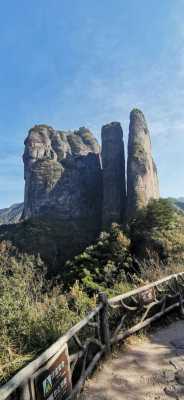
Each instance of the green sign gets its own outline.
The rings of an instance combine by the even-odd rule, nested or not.
[[[60,352],[59,352],[47,363],[34,375],[32,388],[34,389],[35,393],[36,400],[65,400],[71,393],[72,388],[71,379],[70,366],[68,352],[68,348],[66,344]]]

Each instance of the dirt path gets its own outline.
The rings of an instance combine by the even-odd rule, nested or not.
[[[160,330],[139,343],[137,338],[135,343],[132,338],[130,343],[125,346],[117,354],[107,361],[86,385],[83,393],[79,399],[83,400],[162,400],[175,399],[180,400],[184,399],[184,321],[179,321],[172,324],[168,327]]]

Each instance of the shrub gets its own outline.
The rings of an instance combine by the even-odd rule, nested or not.
[[[154,255],[159,258],[162,263],[166,263],[170,262],[177,263],[179,260],[181,264],[184,260],[184,215],[176,210],[168,200],[162,199],[150,201],[148,206],[139,211],[135,219],[130,222],[131,251],[134,257],[139,259],[139,261],[146,259],[149,263],[149,255]]]
[[[132,258],[129,249],[130,241],[122,231],[119,225],[113,223],[109,233],[102,232],[97,243],[86,248],[84,252],[74,258],[73,260],[66,262],[63,274],[63,278],[66,286],[73,284],[77,280],[82,283],[85,289],[90,295],[95,292],[104,291],[109,288],[112,288],[115,282],[126,281],[128,272],[130,273],[132,265]]]
[[[30,360],[38,353],[46,348],[78,321],[95,305],[95,299],[90,299],[83,291],[78,284],[74,285],[66,296],[63,292],[63,287],[58,285],[53,286],[46,280],[45,276],[46,272],[43,263],[39,257],[29,256],[25,254],[17,254],[15,249],[8,244],[1,244],[0,261],[0,324],[1,328],[0,333],[0,379],[1,383]]]
[[[148,206],[139,211],[135,219],[131,221],[129,228],[129,239],[118,224],[112,224],[110,231],[101,233],[97,242],[90,246],[72,260],[66,263],[62,274],[60,283],[47,280],[48,275],[44,264],[40,257],[20,253],[8,242],[0,241],[0,378],[2,382],[56,340],[96,305],[96,294],[100,291],[104,291],[111,297],[127,291],[134,287],[147,281],[159,279],[161,275],[169,274],[175,271],[180,271],[184,260],[184,214],[180,213],[165,200],[152,200]],[[37,237],[37,225],[32,224],[32,237]],[[49,234],[53,241],[52,232],[49,227]],[[134,266],[138,266],[137,271]]]

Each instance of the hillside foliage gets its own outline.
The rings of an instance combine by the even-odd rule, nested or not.
[[[118,283],[127,281],[127,277],[132,271],[133,266],[132,259],[130,252],[130,241],[125,234],[117,224],[113,224],[109,232],[102,232],[97,243],[86,248],[84,252],[74,258],[73,260],[66,262],[63,274],[63,279],[66,285],[74,284],[76,280],[80,281],[85,289],[89,294],[100,291],[113,288],[115,282]]]
[[[10,243],[1,243],[0,264],[0,324],[1,328],[0,333],[0,382],[2,383],[17,370],[56,340],[59,336],[63,334],[74,324],[84,317],[84,316],[96,303],[95,298],[89,298],[87,295],[77,283],[69,290],[67,294],[64,294],[62,285],[58,285],[47,281],[45,277],[45,269],[43,263],[39,257],[32,256],[24,254],[17,254],[16,249],[11,247]]]
[[[144,260],[149,261],[149,255],[154,256],[161,262],[166,265],[169,263],[178,264],[182,264],[184,261],[184,214],[173,207],[169,200],[160,199],[158,200],[154,200],[149,203],[147,207],[137,213],[137,217],[132,221],[131,221],[129,234],[131,239],[131,251],[135,259],[139,259],[140,263]]]
[[[145,282],[158,279],[162,276],[183,269],[184,255],[184,214],[173,207],[168,201],[160,199],[156,201],[151,201],[147,207],[138,212],[136,216],[125,229],[114,223],[108,232],[102,232],[95,244],[87,247],[83,252],[66,263],[62,269],[62,273],[57,280],[48,280],[46,266],[40,256],[28,254],[19,250],[9,241],[1,239],[0,244],[0,379],[1,383],[8,379],[12,374],[46,348],[78,321],[84,317],[86,313],[96,305],[98,292],[104,291],[110,296],[115,296]],[[17,234],[21,235],[20,228]]]

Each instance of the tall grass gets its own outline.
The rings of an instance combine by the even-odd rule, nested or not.
[[[52,287],[46,280],[43,270],[43,265],[39,257],[24,255],[9,256],[8,254],[0,254],[0,324],[1,328],[0,333],[0,382],[2,383],[6,380],[16,371],[55,341],[58,337],[67,331],[71,326],[84,317],[85,313],[95,306],[95,298],[90,299],[82,290],[77,282],[67,294],[63,294],[63,289],[61,285],[56,285]]]

